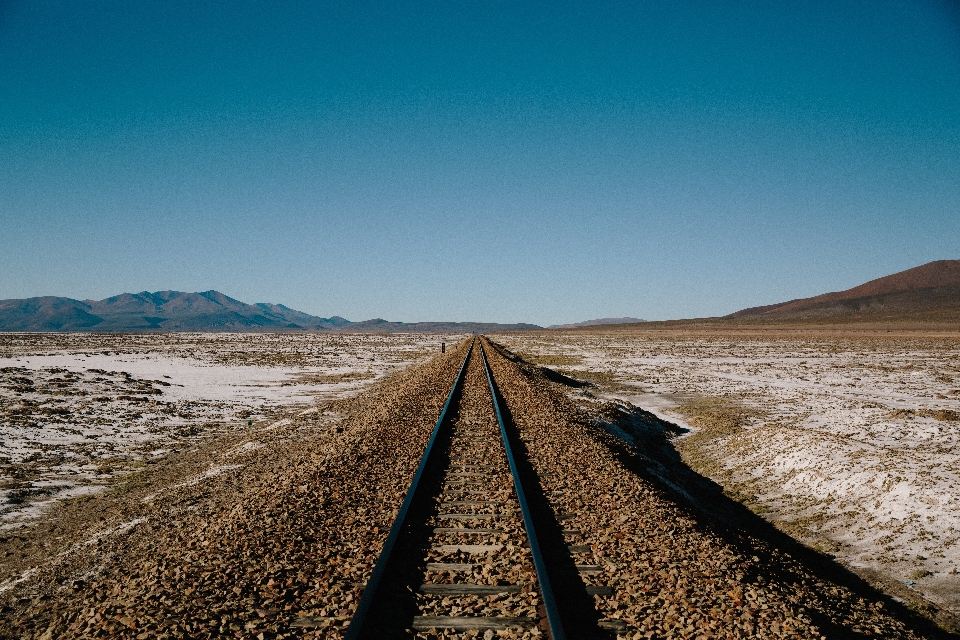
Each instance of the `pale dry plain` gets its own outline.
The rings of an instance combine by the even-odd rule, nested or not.
[[[56,500],[69,499],[104,491],[145,464],[195,446],[200,440],[268,419],[273,413],[299,405],[306,409],[320,402],[356,394],[388,373],[439,353],[440,342],[453,343],[459,336],[431,334],[357,335],[335,334],[0,334],[0,532],[36,526]],[[259,440],[246,443],[248,449],[260,446]]]
[[[948,611],[960,612],[960,337],[911,335],[708,335],[587,331],[510,334],[496,338],[528,359],[595,385],[570,393],[584,403],[629,402],[679,426],[683,432],[671,441],[687,466],[723,486],[725,493],[788,534],[825,553],[897,597],[908,600],[917,592]]]

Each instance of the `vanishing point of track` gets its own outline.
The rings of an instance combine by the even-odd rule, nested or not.
[[[610,587],[587,586],[579,575],[599,572],[599,567],[576,563],[575,557],[590,553],[590,548],[577,543],[580,532],[561,525],[574,515],[554,513],[529,460],[490,369],[482,339],[475,339],[469,348],[439,416],[418,467],[353,616],[346,635],[347,640],[406,636],[412,633],[513,630],[520,635],[529,635],[536,626],[554,640],[589,637],[608,637],[618,629],[618,620],[599,620],[592,597],[610,594]]]

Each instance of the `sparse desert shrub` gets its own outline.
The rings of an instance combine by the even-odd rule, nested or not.
[[[932,417],[939,421],[960,421],[960,412],[948,409],[940,409],[938,410],[927,410],[922,412],[922,415]]]
[[[888,418],[903,418],[908,419],[912,417],[920,417],[933,418],[939,421],[960,421],[960,412],[950,409],[923,409],[919,410],[905,409],[898,409],[888,414]]]
[[[678,411],[688,418],[697,427],[712,438],[735,434],[741,429],[751,424],[764,415],[762,411],[747,407],[731,399],[719,397],[691,399],[678,407]]]
[[[368,370],[364,371],[349,371],[340,373],[322,374],[315,374],[307,376],[302,376],[295,382],[285,383],[280,386],[288,386],[296,384],[335,384],[339,383],[363,380],[372,378],[376,375],[373,371]]]
[[[194,436],[200,433],[201,429],[196,425],[190,425],[181,428],[175,431],[175,436],[183,438]]]
[[[573,370],[561,370],[559,372],[568,377],[587,382],[600,385],[613,383],[616,379],[616,374],[609,371],[595,371]]]
[[[915,411],[911,409],[896,409],[888,414],[887,418],[894,419],[907,419],[911,418],[915,415]]]
[[[574,356],[562,354],[544,354],[540,355],[526,354],[518,354],[525,360],[534,364],[545,366],[573,366],[581,364],[583,359],[579,356]]]

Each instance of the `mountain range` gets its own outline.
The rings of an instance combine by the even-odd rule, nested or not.
[[[872,324],[934,326],[960,326],[960,260],[939,260],[873,280],[846,290],[762,306],[747,308],[722,317],[698,318],[642,322],[631,318],[598,320],[549,328],[592,332],[612,330],[648,330],[709,328],[713,329],[761,325],[823,325],[859,323],[864,326]]]
[[[140,332],[167,331],[337,331],[385,333],[396,332],[487,332],[541,329],[536,325],[524,323],[510,324],[466,322],[391,322],[380,318],[356,322],[337,316],[319,317],[295,310],[281,304],[260,303],[248,304],[213,290],[196,293],[173,291],[126,293],[101,300],[81,300],[53,296],[0,300],[0,331],[42,332],[47,331]],[[759,323],[789,321],[868,321],[906,320],[960,323],[960,260],[939,260],[874,280],[843,291],[744,309],[723,317],[703,320],[738,323]],[[645,322],[637,318],[603,318],[566,325],[553,325],[551,329],[582,328]]]
[[[628,317],[621,317],[617,318],[602,318],[574,323],[570,324],[552,325],[546,328],[553,329],[557,329],[583,327],[604,325],[621,324],[625,324],[645,322],[644,320],[638,318]]]
[[[814,320],[872,318],[879,319],[953,320],[960,319],[960,260],[939,260],[870,281],[846,290],[774,304],[744,309],[724,317],[731,320]]]
[[[537,325],[460,322],[428,322],[414,323],[392,322],[381,319],[352,322],[338,316],[323,318],[295,310],[280,304],[260,303],[248,304],[211,290],[197,293],[173,291],[126,293],[100,300],[81,300],[53,296],[0,300],[0,331],[46,332],[52,331],[133,332],[171,331],[339,331],[364,332],[488,332],[510,330],[540,329]]]

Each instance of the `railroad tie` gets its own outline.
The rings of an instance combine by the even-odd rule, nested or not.
[[[464,496],[469,496],[490,495],[498,493],[496,490],[469,490],[461,488],[448,488],[442,495],[442,497],[455,495]]]
[[[424,583],[419,587],[419,591],[424,594],[450,596],[475,595],[483,596],[504,594],[509,593],[520,593],[520,586],[515,584],[501,585],[463,584],[465,583],[450,584]]]
[[[419,630],[442,629],[449,629],[457,631],[482,630],[501,630],[533,628],[537,620],[529,617],[506,617],[502,616],[480,617],[427,616],[426,616],[416,616],[413,620],[413,628]]]
[[[504,548],[502,544],[476,544],[472,545],[468,544],[448,544],[444,545],[436,545],[431,548],[434,550],[444,552],[463,552],[471,554],[477,554],[500,551]]]
[[[491,528],[471,528],[445,527],[437,527],[433,529],[433,533],[447,533],[470,534],[485,534],[504,533],[504,530]]]
[[[579,574],[584,575],[593,575],[603,573],[604,569],[598,565],[576,565],[576,569]]]
[[[426,568],[429,571],[470,571],[475,565],[471,563],[438,563],[434,562],[432,563],[427,563]]]
[[[598,621],[598,626],[603,629],[613,631],[619,633],[623,633],[627,631],[629,625],[624,621],[619,619],[610,618],[606,619],[602,619]]]

